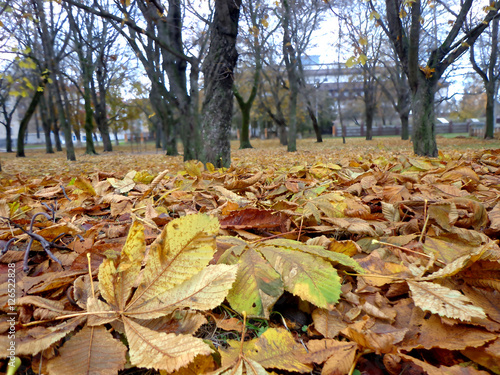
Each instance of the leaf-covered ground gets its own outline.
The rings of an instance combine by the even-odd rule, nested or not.
[[[255,150],[233,150],[233,167],[223,170],[150,151],[132,154],[128,148],[97,156],[78,155],[78,162],[65,162],[63,154],[46,155],[40,150],[28,150],[26,159],[0,154],[0,249],[10,249],[0,259],[0,346],[10,349],[0,352],[0,371],[6,371],[17,357],[23,361],[17,373],[75,374],[133,372],[142,367],[177,374],[208,373],[427,374],[500,374],[500,250],[497,240],[500,230],[500,142],[458,138],[439,138],[440,156],[434,159],[412,156],[411,144],[390,137],[369,142],[349,139],[346,145],[331,139],[319,145],[308,139],[298,142],[300,152],[288,153],[274,141],[254,141]]]

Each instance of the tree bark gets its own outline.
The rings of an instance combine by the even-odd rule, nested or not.
[[[240,149],[253,148],[250,142],[250,133],[249,135],[250,120],[251,102],[244,102],[243,98],[235,93],[235,98],[236,96],[238,102],[242,117],[241,129],[240,134]]]
[[[495,114],[495,110],[494,112],[495,106],[495,88],[496,80],[491,80],[485,85],[486,91],[486,99],[487,97],[486,106],[486,125],[484,137],[486,139],[494,139]]]
[[[12,147],[12,130],[10,122],[10,119],[6,125],[5,124],[6,132],[6,152],[11,153],[13,152]]]
[[[409,114],[401,113],[400,112],[401,130],[402,130],[401,135],[401,139],[404,140],[408,140],[409,138]]]
[[[203,66],[205,81],[205,97],[202,109],[202,136],[204,141],[203,162],[209,162],[218,167],[229,167],[231,162],[230,141],[230,134],[233,106],[233,98],[234,70],[238,56],[236,49],[236,42],[241,0],[216,0],[214,18],[210,32],[210,47]]]
[[[284,10],[282,23],[283,25],[283,51],[289,84],[289,119],[288,142],[287,149],[289,152],[293,152],[297,150],[296,146],[297,126],[297,108],[298,86],[297,63],[297,59],[296,52],[291,42],[290,29],[290,21],[291,15],[290,6],[287,0],[282,0]]]
[[[309,100],[307,100],[307,105],[306,105],[309,116],[312,122],[313,127],[316,137],[317,143],[322,143],[322,136],[321,131],[319,127],[317,118]]]
[[[412,134],[413,147],[415,154],[423,156],[438,157],[438,151],[435,136],[435,122],[434,101],[437,84],[437,80],[429,80],[422,76],[419,80],[419,84],[412,96],[413,122],[413,136]]]

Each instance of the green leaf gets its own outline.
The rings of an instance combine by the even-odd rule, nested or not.
[[[280,276],[264,258],[257,252],[253,249],[248,249],[240,258],[237,278],[227,298],[232,308],[239,312],[246,311],[248,316],[269,318],[269,312],[273,305],[284,292],[283,283]]]
[[[340,297],[340,279],[336,271],[330,263],[318,257],[308,254],[281,247],[269,246],[263,246],[258,249],[271,264],[276,271],[281,274],[284,284],[286,290],[306,301],[308,301],[321,308],[332,309],[338,301]]]
[[[320,246],[308,245],[304,244],[300,242],[291,240],[283,239],[275,239],[266,242],[267,245],[271,245],[283,247],[301,251],[309,254],[321,257],[326,260],[335,263],[348,267],[358,273],[365,273],[364,269],[353,259],[347,255],[338,252],[327,250]]]

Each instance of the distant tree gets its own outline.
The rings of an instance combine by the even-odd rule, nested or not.
[[[470,60],[473,68],[481,78],[483,82],[486,95],[486,127],[484,135],[485,140],[494,138],[495,116],[495,103],[498,90],[498,82],[500,79],[500,66],[498,57],[499,49],[499,18],[494,18],[491,22],[491,26],[487,32],[483,33],[478,41],[470,47]]]
[[[261,74],[263,62],[263,49],[266,48],[266,44],[275,29],[268,30],[268,19],[271,11],[262,0],[246,0],[242,5],[242,16],[245,25],[250,30],[247,32],[242,32],[244,27],[240,27],[239,37],[242,41],[240,44],[244,46],[246,52],[247,58],[239,62],[239,75],[243,81],[240,85],[234,84],[234,95],[237,101],[241,114],[240,149],[251,148],[249,129],[250,127],[250,118],[252,106],[257,96],[258,90],[261,83]],[[243,92],[245,88],[249,91],[246,101]],[[254,71],[250,76],[248,69]]]
[[[1,114],[0,123],[5,127],[6,135],[6,152],[13,152],[12,143],[12,123],[13,117],[23,97],[22,92],[16,91],[16,82],[18,78],[17,71],[15,64],[12,63],[7,66],[6,70],[0,77],[0,110]]]
[[[32,2],[36,29],[39,34],[43,50],[43,55],[45,59],[48,73],[52,74],[54,78],[52,87],[54,91],[54,98],[59,116],[59,121],[64,132],[65,144],[67,156],[67,160],[76,160],[74,148],[72,140],[71,127],[66,118],[63,100],[62,86],[63,78],[60,69],[60,62],[64,55],[69,39],[69,32],[64,35],[57,51],[55,42],[58,32],[61,32],[61,28],[53,23],[57,20],[54,14],[55,11],[52,3],[49,3],[49,9],[48,10],[50,17],[46,15],[45,3],[41,0],[31,0]],[[22,156],[19,151],[18,149],[18,156]],[[35,93],[34,99],[38,97]],[[18,136],[18,147],[20,141]]]
[[[70,4],[62,3],[67,12],[74,48],[78,57],[78,61],[80,69],[80,75],[83,88],[82,93],[84,104],[85,116],[84,127],[86,138],[86,154],[96,154],[92,135],[94,126],[93,121],[94,114],[92,107],[91,82],[93,79],[93,75],[95,67],[92,56],[95,42],[94,31],[95,16],[91,14],[86,14]]]
[[[470,121],[470,119],[484,117],[487,106],[486,107],[488,93],[484,89],[484,82],[476,75],[464,81],[464,93],[458,105],[458,120],[463,121]]]
[[[499,1],[493,3],[485,8],[486,16],[482,18],[477,18],[473,27],[465,29],[466,21],[473,4],[478,1],[470,0],[457,1],[452,4],[448,2],[433,2],[432,6],[442,8],[448,15],[453,17],[449,31],[440,35],[437,28],[434,37],[438,38],[442,36],[441,42],[436,41],[434,46],[424,45],[423,33],[427,24],[424,17],[433,18],[429,12],[428,3],[421,0],[406,1],[396,0],[385,0],[385,8],[376,9],[373,1],[369,0],[377,23],[382,27],[393,44],[406,75],[412,92],[413,130],[413,135],[412,139],[414,152],[419,155],[434,156],[438,155],[435,133],[435,120],[434,103],[439,81],[448,67],[464,54],[497,15],[500,7]]]

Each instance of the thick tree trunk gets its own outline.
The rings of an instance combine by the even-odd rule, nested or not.
[[[435,121],[434,102],[437,83],[437,80],[426,79],[421,75],[418,86],[413,94],[412,100],[413,122],[413,135],[412,137],[414,153],[418,155],[423,156],[438,157],[438,152],[435,134]]]
[[[288,121],[289,126],[287,151],[292,152],[297,150],[296,146],[297,126],[297,101],[298,93],[297,60],[296,52],[291,41],[290,21],[291,17],[290,5],[288,4],[288,0],[282,0],[284,10],[282,23],[283,25],[283,52],[289,83],[289,117]]]
[[[214,19],[211,26],[210,45],[203,69],[205,80],[205,97],[202,109],[202,136],[204,141],[203,162],[209,162],[218,167],[229,167],[231,163],[230,140],[230,134],[233,106],[233,94],[234,72],[238,56],[236,49],[236,39],[238,31],[238,23],[240,11],[241,0],[216,0]]]
[[[494,139],[495,113],[494,109],[495,103],[495,80],[491,80],[486,86],[486,95],[487,99],[486,106],[486,124],[484,138],[487,139]]]

